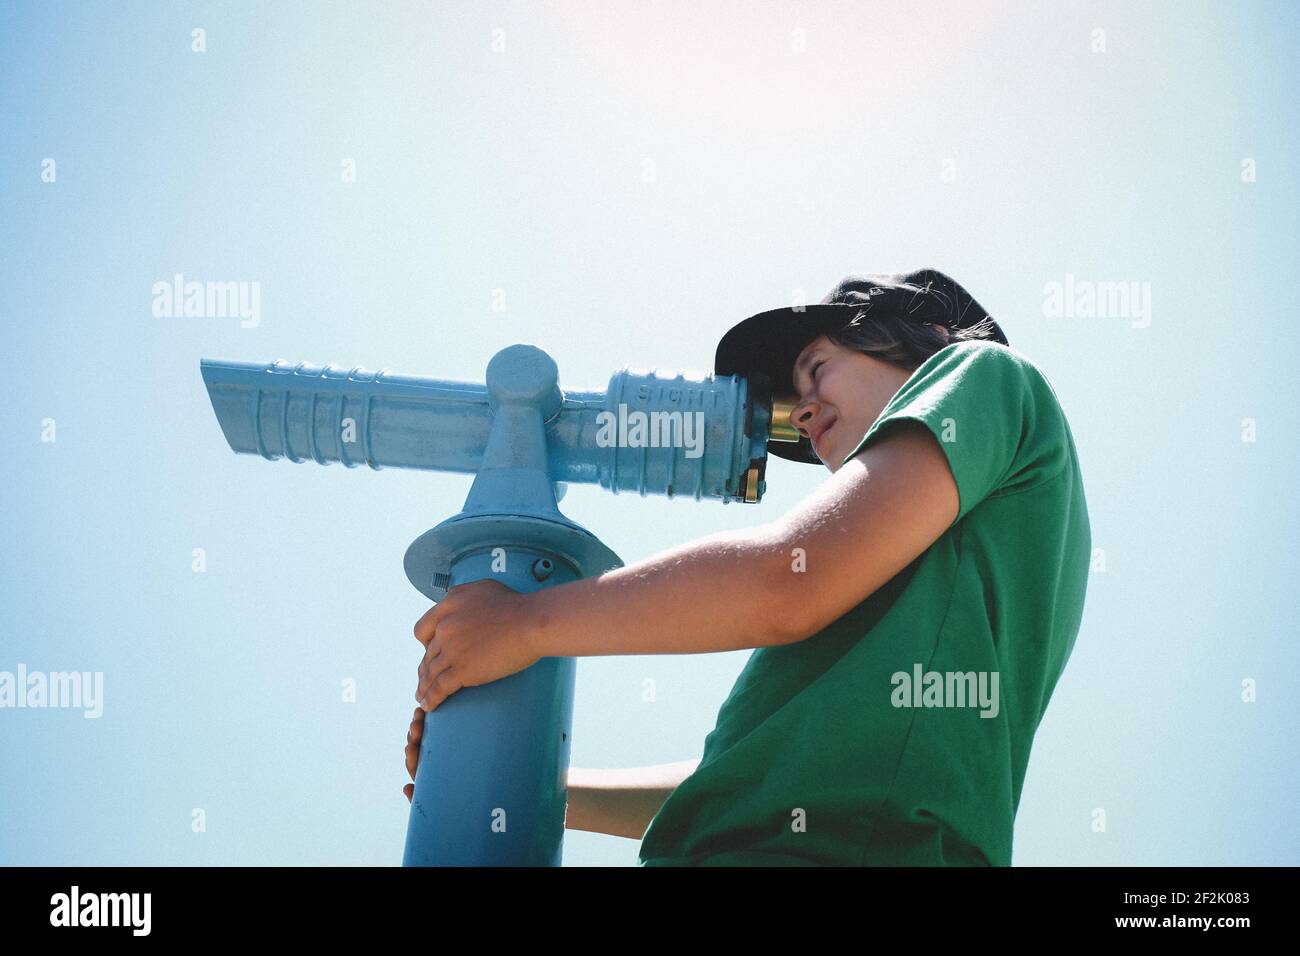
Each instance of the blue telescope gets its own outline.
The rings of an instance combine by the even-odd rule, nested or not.
[[[618,493],[758,503],[764,492],[768,440],[799,440],[789,421],[789,403],[754,389],[741,377],[625,369],[615,373],[604,390],[561,390],[552,357],[532,345],[505,347],[488,362],[484,384],[280,361],[260,364],[201,359],[200,370],[222,432],[234,452],[290,461],[423,469],[475,475],[463,509],[418,537],[405,553],[405,573],[416,589],[436,603],[453,587],[490,576],[521,593],[605,573],[623,564],[596,536],[557,509],[567,484],[586,481]],[[454,693],[426,717],[403,857],[405,866],[504,865],[558,866],[561,862],[576,660],[547,657],[513,676]]]

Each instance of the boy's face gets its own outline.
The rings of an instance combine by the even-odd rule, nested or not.
[[[804,348],[796,361],[793,376],[799,399],[790,416],[791,424],[811,440],[814,452],[833,474],[838,470],[847,455],[855,449],[884,408],[911,375],[908,371],[852,349],[846,348],[821,335]]]

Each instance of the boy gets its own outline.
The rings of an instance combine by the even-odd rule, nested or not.
[[[787,515],[759,528],[713,535],[604,575],[522,596],[491,580],[456,588],[415,625],[426,648],[406,759],[413,779],[423,715],[457,689],[501,678],[544,656],[702,652],[754,648],[697,760],[623,771],[570,769],[567,827],[641,838],[640,865],[1010,865],[1013,827],[1032,739],[1079,632],[1091,549],[1089,521],[1074,440],[1051,385],[965,290],[945,274],[927,268],[907,275],[849,275],[819,305],[761,313],[733,327],[718,345],[715,372],[740,375],[788,403],[798,443],[768,442],[772,455],[828,468],[833,476]]]

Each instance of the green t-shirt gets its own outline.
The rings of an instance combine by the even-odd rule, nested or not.
[[[638,865],[1011,865],[1014,822],[1033,737],[1074,644],[1082,618],[1092,538],[1073,436],[1052,387],[1029,358],[1006,346],[981,340],[948,345],[922,363],[887,404],[851,457],[905,421],[930,428],[947,457],[961,499],[957,518],[938,540],[894,578],[824,630],[790,645],[755,648],[718,714],[698,767],[667,799],[643,836]]]

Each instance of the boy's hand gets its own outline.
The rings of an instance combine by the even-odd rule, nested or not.
[[[403,790],[409,802],[413,799],[414,781],[418,764],[425,713],[422,708],[416,708],[414,717],[408,731],[405,753],[406,767],[413,782],[409,784],[404,785]]]
[[[425,645],[425,655],[418,669],[419,681],[415,700],[426,710],[431,711],[461,687],[486,684],[526,669],[542,657],[533,644],[533,630],[528,612],[530,595],[517,592],[496,580],[488,578],[452,587],[443,599],[422,616],[414,628],[415,637]]]

